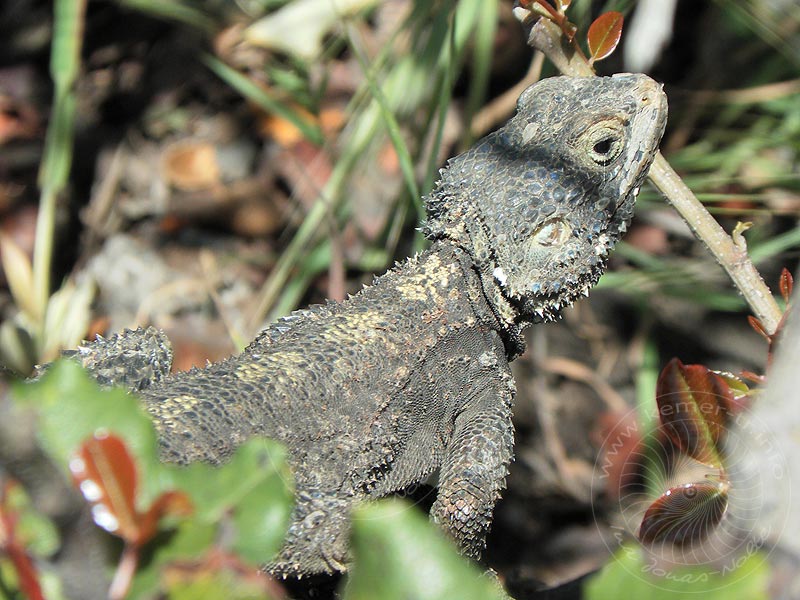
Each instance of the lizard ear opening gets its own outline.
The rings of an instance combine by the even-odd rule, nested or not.
[[[567,242],[572,234],[572,228],[564,218],[556,218],[546,221],[537,227],[533,232],[531,239],[536,245],[546,247],[560,246]]]

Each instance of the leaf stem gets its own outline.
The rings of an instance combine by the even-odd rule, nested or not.
[[[109,600],[123,600],[127,594],[131,586],[132,580],[137,568],[139,559],[139,549],[137,545],[126,543],[123,550],[121,557],[110,586],[108,596]]]

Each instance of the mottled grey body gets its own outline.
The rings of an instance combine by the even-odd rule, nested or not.
[[[159,431],[164,460],[186,463],[198,460],[220,463],[250,435],[267,435],[286,443],[296,480],[297,502],[286,544],[267,569],[278,576],[346,570],[349,509],[354,502],[399,491],[438,473],[438,493],[430,514],[470,556],[479,557],[512,456],[513,428],[511,420],[514,386],[508,363],[524,349],[521,332],[526,325],[555,318],[560,309],[593,286],[604,268],[606,256],[631,218],[634,198],[656,151],[666,120],[666,102],[660,87],[645,76],[586,79],[553,78],[532,86],[521,96],[515,118],[449,164],[427,202],[429,218],[424,231],[434,242],[428,251],[399,265],[350,299],[297,312],[266,329],[242,354],[202,369],[166,377],[163,367],[169,363],[168,342],[155,330],[132,332],[79,349],[80,358],[101,381],[123,384],[140,391]]]

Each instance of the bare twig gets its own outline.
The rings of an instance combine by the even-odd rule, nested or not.
[[[772,294],[748,256],[744,244],[738,245],[721,227],[700,202],[672,168],[663,156],[658,153],[649,173],[650,180],[685,220],[697,238],[702,241],[724,269],[747,302],[754,314],[761,322],[770,334],[775,333],[780,322],[782,314]]]
[[[694,234],[708,249],[728,274],[754,313],[769,333],[775,333],[781,318],[781,311],[772,294],[748,257],[745,249],[737,245],[709,213],[672,168],[663,156],[658,153],[648,175],[650,180],[688,224]],[[547,19],[539,18],[522,9],[516,9],[515,15],[530,29],[528,44],[544,53],[563,74],[582,77],[594,76],[592,69],[586,60],[575,52],[563,37],[559,27]]]
[[[800,78],[756,86],[745,89],[717,90],[703,90],[692,93],[692,97],[698,102],[705,104],[720,103],[743,104],[756,103],[779,99],[800,94]]]
[[[593,370],[578,361],[563,357],[548,357],[542,360],[540,366],[544,371],[566,377],[585,384],[592,388],[605,404],[611,412],[622,414],[628,412],[630,408],[623,397],[602,377]]]
[[[551,21],[541,18],[534,22],[529,21],[529,18],[520,17],[520,13],[515,13],[525,25],[530,26],[528,45],[542,52],[563,74],[575,77],[590,77],[596,75],[585,57],[575,51],[574,46],[570,44],[562,34],[561,28]]]

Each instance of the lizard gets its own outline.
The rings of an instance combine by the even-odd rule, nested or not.
[[[204,368],[169,375],[172,356],[168,338],[153,326],[95,340],[72,352],[101,383],[124,385],[140,396],[159,433],[161,457],[166,461],[223,463],[250,436],[268,436],[286,445],[296,485],[296,503],[283,547],[265,569],[273,575],[284,577],[347,571],[349,512],[355,503],[390,494],[438,475],[438,491],[429,513],[466,556],[479,559],[513,454],[512,406],[516,389],[508,363],[524,351],[523,331],[527,325],[555,320],[563,308],[590,290],[605,269],[609,252],[631,222],[635,200],[663,135],[668,105],[660,85],[644,75],[623,74],[610,77],[580,78],[554,77],[537,82],[519,96],[516,113],[505,125],[447,163],[426,202],[427,218],[422,229],[430,242],[429,249],[399,264],[341,303],[331,302],[295,312],[266,327],[242,353]]]

